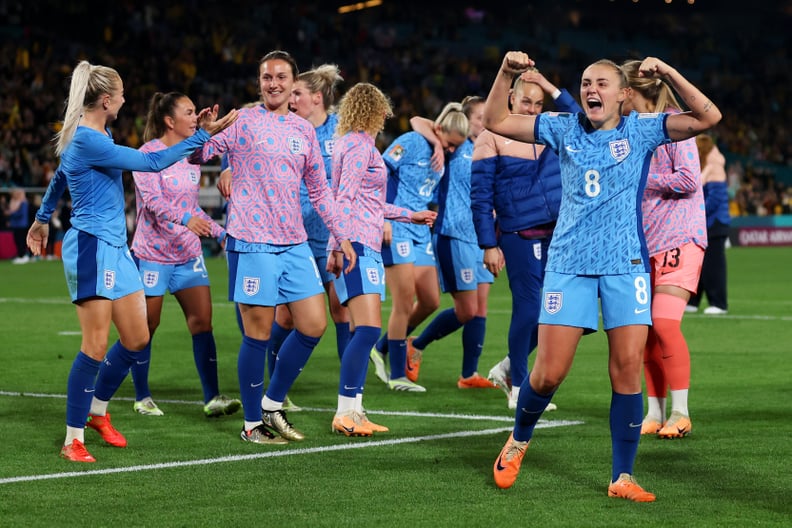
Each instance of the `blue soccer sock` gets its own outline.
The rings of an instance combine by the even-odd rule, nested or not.
[[[206,403],[219,394],[219,387],[217,365],[216,343],[212,331],[207,331],[192,336],[193,352],[195,365],[201,382],[203,392],[204,402]]]
[[[97,399],[106,402],[110,400],[126,377],[138,353],[128,350],[121,344],[119,339],[109,350],[101,364],[96,382],[96,389],[94,395]]]
[[[348,322],[343,322],[341,323],[335,323],[337,349],[340,362],[351,338],[350,325]],[[377,336],[379,338],[379,328]],[[370,352],[371,347],[370,345],[369,350]]]
[[[375,346],[378,351],[386,356],[389,352],[389,343],[390,341],[387,331],[380,337]],[[410,336],[410,333],[416,328],[408,325],[406,335]]]
[[[527,441],[531,439],[533,434],[534,429],[547,405],[551,400],[554,392],[547,395],[542,395],[534,391],[527,377],[520,389],[515,417],[514,439],[520,441]]]
[[[136,401],[141,401],[146,398],[151,396],[149,385],[149,374],[151,355],[152,342],[150,341],[145,347],[135,355],[135,358],[130,367],[130,371],[135,391],[135,397]]]
[[[276,402],[283,402],[294,382],[310,357],[313,350],[319,342],[320,338],[305,335],[295,329],[287,338],[278,354],[278,360],[265,397]]]
[[[244,335],[239,352],[237,365],[240,393],[243,409],[245,422],[261,422],[261,410],[260,403],[263,392],[264,378],[264,373],[268,341],[255,339]]]
[[[273,321],[269,343],[267,351],[267,368],[270,380],[274,372],[278,354],[285,340],[292,331],[279,325],[276,321]]]
[[[612,482],[616,481],[621,473],[633,474],[633,468],[640,438],[643,408],[642,393],[625,395],[613,392],[610,410],[610,423],[612,446]]]
[[[94,395],[96,380],[101,363],[79,351],[74,360],[67,380],[67,401],[66,422],[67,426],[78,428],[84,428],[89,413],[91,401]]]
[[[482,352],[485,337],[486,325],[486,318],[482,317],[476,316],[464,325],[462,334],[463,352],[462,377],[467,378],[473,375],[478,369],[479,359]]]
[[[512,315],[509,328],[508,341],[508,355],[510,359],[512,384],[521,386],[523,381],[528,378],[528,359],[531,352],[536,348],[538,339],[538,312],[534,315],[527,313],[525,308],[516,305],[516,300],[512,307]]]
[[[375,347],[380,353],[384,354],[388,354],[388,334],[386,330],[381,336],[377,342],[376,341]]]
[[[453,308],[449,308],[436,315],[423,331],[413,342],[413,346],[418,349],[423,350],[434,341],[442,338],[454,332],[464,325],[459,321]]]
[[[354,397],[362,390],[361,379],[365,380],[365,374],[361,375],[368,367],[368,359],[370,351],[379,336],[380,328],[367,326],[358,326],[355,331],[344,353],[341,363],[340,377],[338,394],[342,396]]]
[[[406,339],[389,339],[388,342],[390,369],[390,379],[396,379],[406,377],[406,366],[407,344]]]

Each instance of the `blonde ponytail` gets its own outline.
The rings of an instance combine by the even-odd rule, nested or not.
[[[99,98],[106,94],[112,94],[120,88],[120,76],[115,69],[104,66],[95,66],[86,61],[81,61],[75,68],[72,74],[69,94],[62,128],[54,137],[56,155],[60,156],[70,143],[79,124],[80,119],[86,109],[94,108]]]

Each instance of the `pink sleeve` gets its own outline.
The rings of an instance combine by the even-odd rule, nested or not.
[[[682,194],[687,194],[695,192],[697,188],[701,186],[700,175],[700,162],[694,137],[686,140],[660,146],[653,155],[646,187],[655,191]]]
[[[405,223],[409,223],[412,221],[412,217],[413,211],[400,207],[394,205],[386,202],[384,205],[384,217],[387,219]]]
[[[182,217],[180,211],[173,209],[168,201],[164,198],[161,185],[162,179],[161,173],[157,172],[133,172],[133,176],[136,187],[142,199],[145,208],[153,213],[156,217],[161,218],[176,224],[182,224]]]

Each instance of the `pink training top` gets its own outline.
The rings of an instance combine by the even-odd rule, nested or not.
[[[383,234],[384,218],[410,223],[413,214],[411,210],[386,203],[387,183],[387,169],[380,153],[376,148],[374,138],[363,132],[350,132],[335,141],[332,159],[332,188],[334,189],[339,213],[339,223],[350,232],[350,242],[357,242],[377,252],[381,251]],[[340,246],[331,235],[328,245],[328,250],[339,250]]]
[[[703,249],[707,247],[706,219],[699,158],[695,138],[660,146],[655,151],[652,157],[642,203],[643,224],[649,255],[652,256],[692,242]]]
[[[313,124],[294,114],[278,114],[267,110],[262,104],[256,107],[239,109],[239,118],[231,126],[214,136],[189,159],[203,162],[226,152],[232,173],[232,189],[228,207],[226,230],[233,238],[246,242],[280,245],[290,245],[305,242],[308,238],[303,224],[300,202],[300,184],[305,180],[310,201],[332,234],[340,239],[349,238],[337,225],[335,202],[327,182],[320,148]]]
[[[226,232],[199,207],[200,167],[189,163],[185,158],[159,172],[133,172],[136,196],[137,224],[131,248],[135,256],[143,260],[164,264],[181,264],[202,255],[200,238],[185,226],[192,216],[198,216],[211,222],[211,235],[220,240]],[[154,139],[141,146],[139,150],[145,152],[154,152],[168,148],[160,139]]]

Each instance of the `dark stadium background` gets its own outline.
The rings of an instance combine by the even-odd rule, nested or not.
[[[698,0],[691,4],[686,0],[543,0],[520,2],[408,2],[383,0],[380,5],[341,14],[338,9],[353,2],[154,2],[129,1],[112,2],[0,1],[0,187],[19,185],[33,189],[44,187],[54,162],[50,139],[61,117],[70,72],[79,59],[116,67],[124,78],[127,102],[112,130],[117,142],[139,147],[148,99],[154,91],[178,90],[190,95],[199,107],[218,102],[226,110],[257,99],[257,62],[262,55],[275,48],[292,52],[303,70],[327,61],[339,64],[345,79],[341,91],[362,79],[379,85],[393,100],[396,112],[379,141],[382,146],[409,128],[408,117],[417,114],[434,117],[445,103],[472,94],[485,95],[505,51],[516,48],[529,53],[546,76],[575,95],[580,72],[593,60],[604,57],[618,61],[654,54],[676,67],[714,99],[725,115],[713,133],[731,163],[740,163],[739,214],[757,214],[768,200],[777,204],[770,212],[790,213],[792,146],[788,132],[792,114],[789,96],[791,2],[778,0],[747,2]]]

